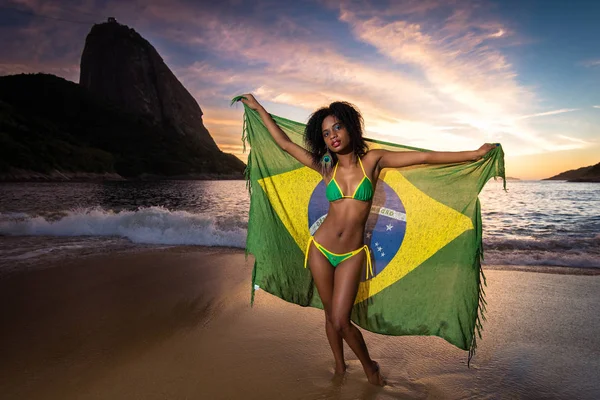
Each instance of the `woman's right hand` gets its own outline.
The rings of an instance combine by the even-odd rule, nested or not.
[[[244,97],[239,100],[253,110],[257,111],[258,110],[262,107],[252,94],[245,94],[242,96]]]

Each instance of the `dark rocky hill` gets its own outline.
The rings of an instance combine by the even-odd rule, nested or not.
[[[243,178],[244,163],[235,156],[221,152],[202,123],[202,112],[196,101],[174,76],[151,45],[132,30],[116,23],[94,25],[88,37],[82,60],[81,85],[51,75],[41,74],[17,75],[0,77],[0,180],[53,179],[85,178],[89,176],[100,178],[178,177],[183,178]]]
[[[87,37],[81,59],[80,72],[80,84],[95,94],[99,95],[135,114],[142,115],[154,124],[171,129],[190,141],[194,141],[210,152],[219,152],[216,144],[203,124],[201,108],[193,97],[178,80],[152,45],[134,30],[116,22],[108,22],[93,26]]]
[[[584,167],[578,169],[566,171],[552,177],[545,179],[546,180],[567,180],[571,182],[600,182],[600,162],[598,164],[590,166]]]

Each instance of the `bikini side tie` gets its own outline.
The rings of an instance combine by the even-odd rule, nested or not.
[[[366,272],[366,280],[370,279],[369,278],[369,273],[373,278],[374,274],[373,267],[372,263],[371,256],[369,249],[367,245],[363,245],[362,247],[351,252],[343,254],[348,256],[346,259],[350,258],[364,250],[366,254],[366,261],[367,265]],[[311,243],[314,242],[317,249],[323,253],[325,257],[329,257],[322,251],[325,250],[332,254],[337,255],[341,255],[334,253],[330,252],[317,242],[315,240],[313,236],[310,236],[306,248],[305,253],[304,268],[307,268],[308,260],[308,254],[310,247]]]

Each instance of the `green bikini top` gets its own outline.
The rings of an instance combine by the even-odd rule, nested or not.
[[[356,188],[352,196],[345,196],[335,179],[338,165],[337,162],[334,170],[332,179],[328,184],[326,188],[326,197],[330,203],[331,202],[346,198],[350,198],[362,201],[369,201],[373,198],[374,192],[373,186],[371,181],[366,174],[360,158],[358,158],[360,166],[363,172],[364,176]]]

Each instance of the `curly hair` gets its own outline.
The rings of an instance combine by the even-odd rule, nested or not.
[[[311,115],[307,123],[305,130],[305,143],[312,157],[313,162],[315,166],[319,165],[323,157],[327,151],[327,147],[324,140],[322,132],[322,124],[324,119],[329,116],[335,116],[343,125],[349,133],[351,140],[352,151],[356,157],[361,157],[365,155],[368,149],[367,145],[363,138],[363,128],[364,122],[362,116],[355,106],[347,102],[339,101],[331,103],[328,107],[320,108]],[[331,152],[332,164],[337,163],[337,155]]]

